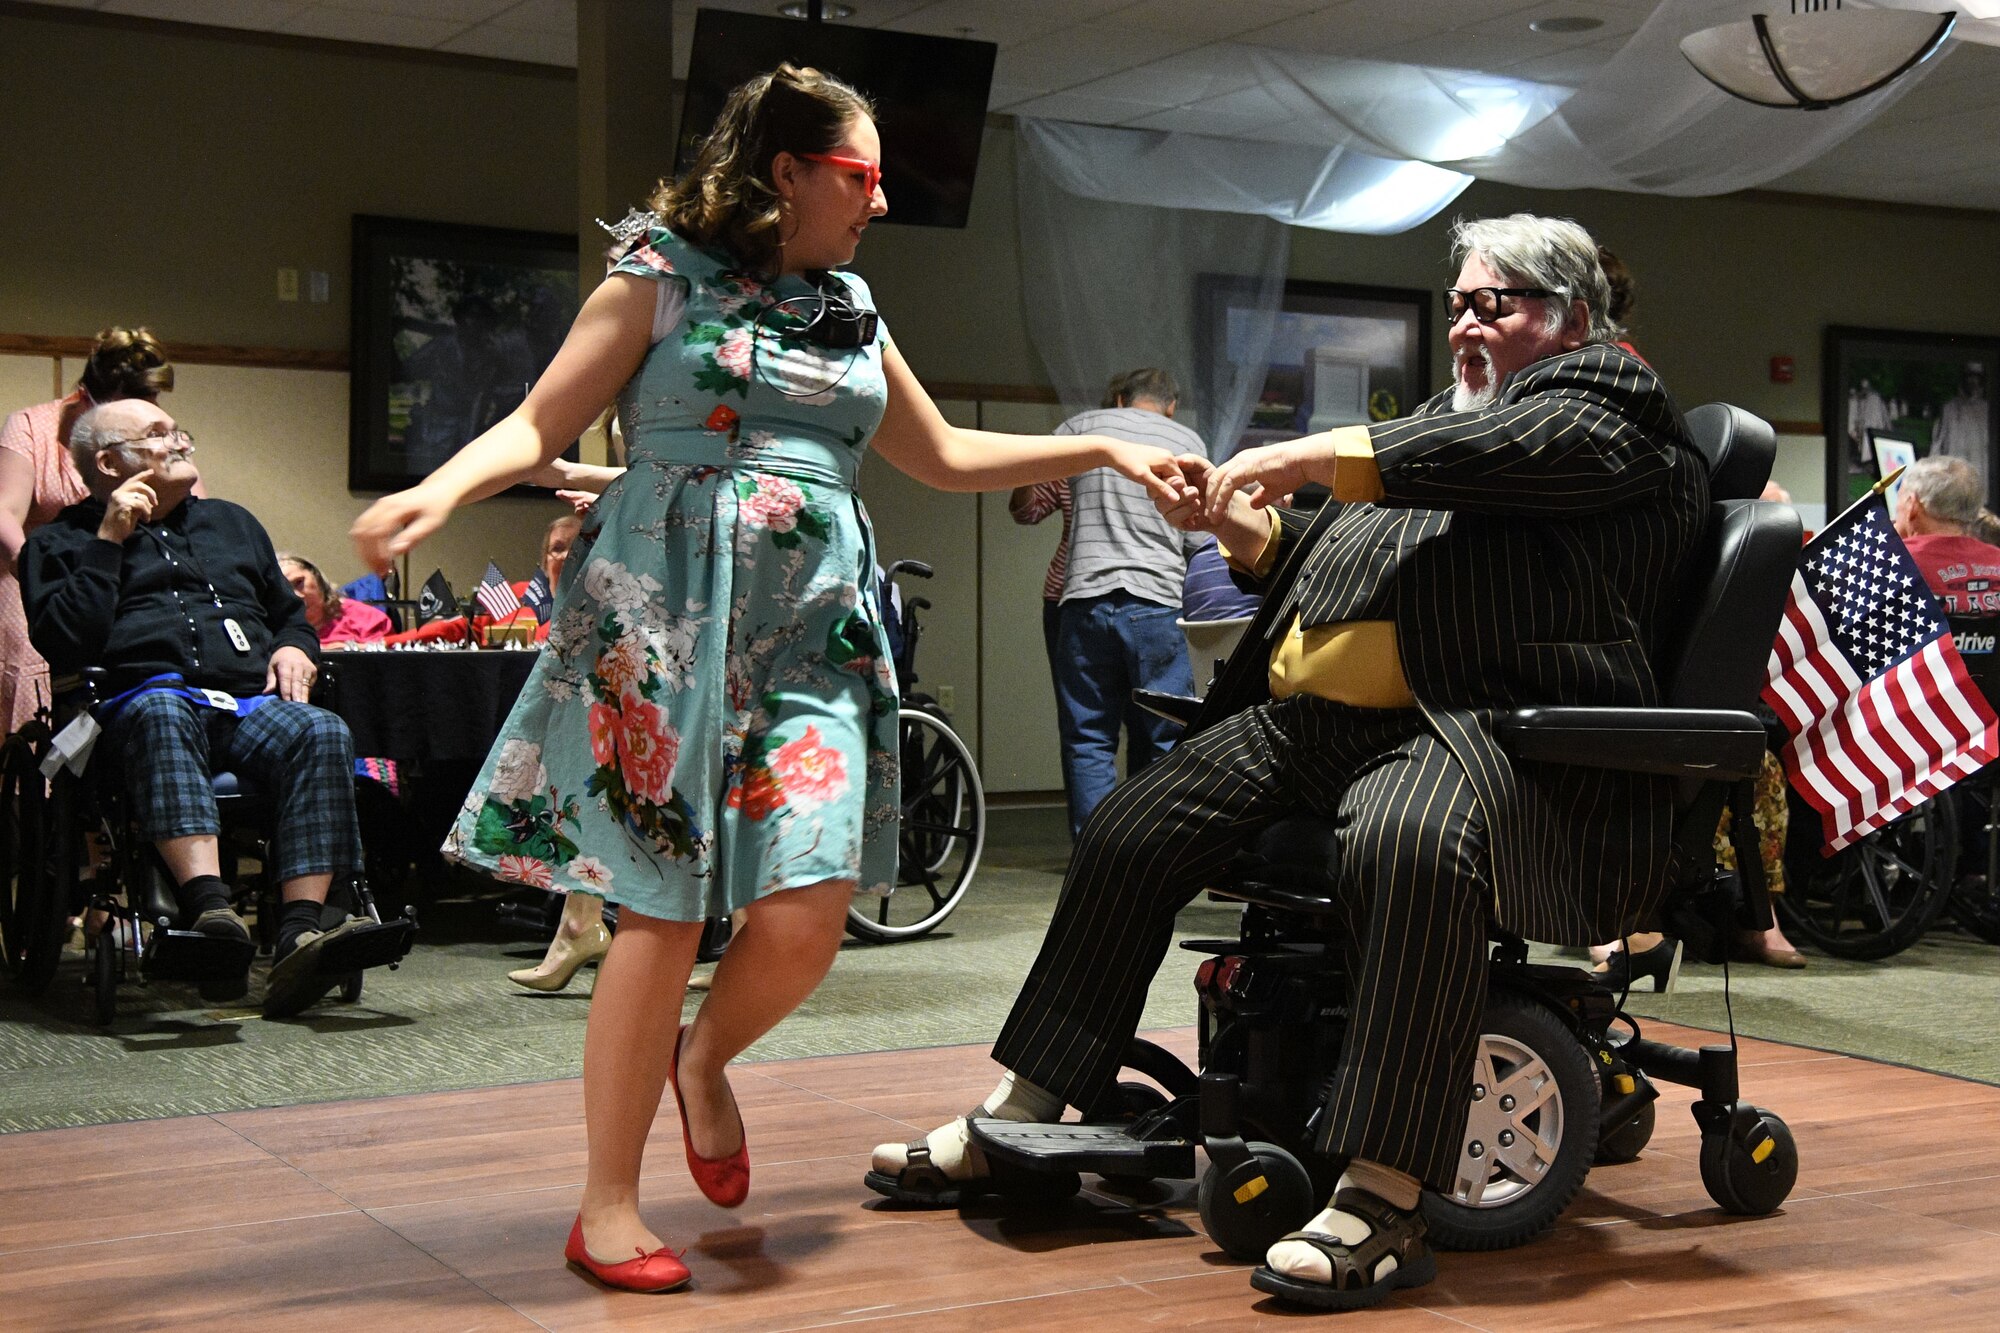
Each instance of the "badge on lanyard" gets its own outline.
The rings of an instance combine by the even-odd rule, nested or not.
[[[224,618],[223,625],[230,640],[238,652],[246,654],[251,651],[251,644],[246,634],[236,619],[232,618]]]

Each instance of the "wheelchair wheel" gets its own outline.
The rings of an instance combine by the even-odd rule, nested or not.
[[[115,915],[105,921],[103,929],[94,942],[92,962],[93,1012],[99,1025],[108,1025],[115,1019],[117,1008],[117,989],[121,970],[119,953],[121,948],[121,921]]]
[[[1421,1205],[1434,1245],[1450,1250],[1491,1250],[1519,1245],[1548,1229],[1581,1188],[1595,1154],[1600,1103],[1599,1082],[1590,1059],[1574,1033],[1543,1004],[1502,992],[1489,998],[1475,1065],[1473,1098],[1455,1186],[1449,1197],[1426,1191]]]
[[[339,987],[341,1001],[350,1004],[358,1003],[362,997],[365,981],[365,972],[357,971],[342,977]]]
[[[1202,1174],[1197,1191],[1199,1211],[1207,1235],[1230,1257],[1241,1262],[1260,1262],[1271,1245],[1289,1232],[1300,1227],[1314,1215],[1316,1198],[1308,1172],[1299,1160],[1283,1148],[1264,1142],[1246,1143],[1251,1158],[1228,1173],[1211,1166]]]
[[[1994,825],[1996,787],[1983,775],[1977,780],[1963,785],[1950,794],[1958,800],[1956,813],[1961,832],[1961,859],[1949,906],[1952,915],[1962,929],[1988,942],[2000,945],[2000,875],[1993,872],[1993,842],[2000,834]],[[1976,848],[1976,862],[1968,862],[1965,853]]]
[[[0,744],[0,873],[6,877],[0,881],[0,965],[10,975],[18,975],[25,961],[28,917],[37,896],[41,868],[46,786],[34,763],[33,746],[18,733]]]
[[[848,932],[865,941],[884,942],[915,937],[934,929],[958,906],[970,884],[982,852],[985,830],[984,790],[968,748],[942,717],[919,707],[903,707],[898,718],[902,786],[897,881],[892,893],[880,896],[858,895],[848,914]]]
[[[1949,900],[1956,867],[1957,824],[1951,799],[1934,799],[1828,859],[1796,857],[1787,863],[1787,891],[1771,900],[1787,933],[1834,957],[1863,961],[1880,960],[1906,949],[1930,929]]]
[[[1649,1102],[1642,1107],[1639,1113],[1624,1125],[1608,1134],[1600,1134],[1594,1158],[1595,1165],[1618,1165],[1637,1160],[1653,1135],[1657,1118],[1656,1103]]]
[[[31,996],[40,996],[53,981],[68,935],[71,897],[78,885],[81,831],[76,814],[76,786],[66,773],[60,773],[46,787],[46,796],[39,801],[39,818],[34,821],[34,861],[23,860],[22,869],[29,892],[18,912],[22,935],[22,960],[18,975],[23,989]]]
[[[1798,1162],[1797,1146],[1786,1124],[1771,1111],[1738,1102],[1726,1130],[1703,1133],[1700,1166],[1704,1186],[1717,1204],[1730,1213],[1749,1216],[1766,1216],[1781,1206],[1796,1181]]]

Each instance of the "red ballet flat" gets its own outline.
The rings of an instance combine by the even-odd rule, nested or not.
[[[641,1293],[658,1293],[676,1289],[689,1282],[691,1274],[677,1253],[666,1247],[651,1251],[635,1247],[636,1258],[617,1263],[605,1263],[593,1258],[586,1249],[579,1213],[565,1247],[565,1257],[608,1286]]]
[[[681,1121],[685,1153],[691,1176],[705,1197],[720,1207],[733,1208],[743,1203],[749,1190],[750,1162],[747,1146],[747,1132],[743,1130],[739,1112],[739,1128],[743,1141],[735,1152],[725,1157],[711,1159],[700,1156],[693,1147],[684,1104],[678,1082],[678,1058],[688,1027],[684,1024],[679,1030],[669,1071],[669,1076]]]

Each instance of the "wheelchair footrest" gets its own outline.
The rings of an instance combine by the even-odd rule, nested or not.
[[[248,971],[255,954],[255,944],[247,938],[240,940],[217,937],[193,931],[173,929],[155,929],[150,936],[142,961],[142,970],[147,977],[161,980],[198,982],[210,977],[240,975]]]
[[[381,922],[369,922],[349,930],[328,942],[319,950],[314,969],[317,976],[342,976],[370,968],[397,964],[412,950],[417,924],[404,916]]]
[[[971,1138],[993,1159],[1024,1170],[1047,1172],[1076,1171],[1111,1176],[1188,1179],[1195,1176],[1195,1142],[1182,1136],[1148,1141],[1136,1138],[1123,1125],[1023,1123],[976,1117],[969,1122]]]

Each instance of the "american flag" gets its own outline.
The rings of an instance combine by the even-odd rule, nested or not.
[[[481,583],[475,593],[475,602],[495,621],[506,621],[521,610],[521,602],[495,562],[490,561]]]
[[[1762,694],[1792,735],[1783,752],[1793,786],[1821,814],[1828,855],[1891,822],[1995,758],[2000,720],[1969,678],[1942,613],[1893,526],[1884,499],[1873,494],[1849,509],[1803,549]]]

